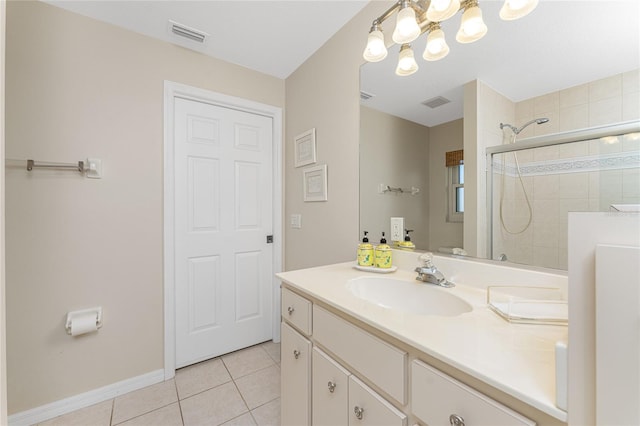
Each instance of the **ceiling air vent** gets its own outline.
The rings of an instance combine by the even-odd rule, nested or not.
[[[376,95],[362,91],[360,91],[360,97],[361,101],[366,101],[370,99]]]
[[[451,102],[450,100],[440,96],[433,98],[426,101],[422,102],[422,104],[434,109]]]
[[[203,44],[208,34],[204,32],[173,21],[169,20],[169,29],[170,33],[195,41]]]

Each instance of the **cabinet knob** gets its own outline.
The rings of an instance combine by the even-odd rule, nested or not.
[[[336,387],[336,383],[331,381],[329,381],[328,384],[328,388],[331,394],[332,393],[334,392]]]
[[[362,420],[363,418],[364,410],[365,409],[357,406],[354,407],[354,412],[357,419]]]
[[[465,426],[464,419],[460,416],[456,414],[451,414],[449,418],[450,424],[452,426]]]
[[[292,315],[295,310],[294,308],[290,306],[290,307],[287,308],[287,311],[289,315]]]
[[[299,350],[295,350],[294,349],[293,354],[296,360],[297,359],[298,359],[301,353]]]

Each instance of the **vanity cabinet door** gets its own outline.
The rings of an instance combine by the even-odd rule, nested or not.
[[[311,343],[287,324],[283,322],[281,327],[281,426],[301,426],[310,425],[311,415]]]
[[[312,424],[315,426],[327,426],[348,425],[348,386],[350,373],[319,349],[314,347],[313,351],[312,366]]]
[[[355,373],[359,373],[402,405],[406,404],[407,397],[406,393],[407,353],[326,310],[314,304],[313,309],[313,332],[315,340],[351,368]]]
[[[350,376],[349,381],[349,415],[348,426],[406,426],[407,422],[407,416],[398,410],[374,391],[354,376]]]
[[[501,404],[426,364],[416,360],[411,364],[411,402],[413,414],[430,426],[448,426],[453,424],[504,426],[534,426],[535,423]]]

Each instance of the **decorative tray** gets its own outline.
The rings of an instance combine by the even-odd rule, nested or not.
[[[353,266],[355,269],[368,272],[381,273],[383,273],[382,274],[395,272],[397,270],[397,266],[393,266],[390,268],[380,268],[372,266],[361,266],[356,263]]]
[[[509,322],[535,324],[568,325],[568,302],[564,298],[559,288],[510,286],[488,286],[487,291],[487,304],[490,309]]]

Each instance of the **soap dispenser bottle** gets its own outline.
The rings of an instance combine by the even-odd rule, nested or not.
[[[383,268],[387,269],[392,267],[392,251],[385,238],[385,234],[386,233],[382,232],[382,237],[380,241],[380,244],[375,247],[375,266],[379,268]]]
[[[358,245],[357,254],[357,261],[359,266],[365,266],[369,267],[374,265],[374,250],[373,245],[369,243],[369,240],[367,236],[368,232],[364,230],[364,236],[362,240],[362,243]]]
[[[413,232],[413,230],[405,229],[405,233],[404,240],[398,244],[399,248],[406,250],[411,250],[415,249],[415,245],[411,240],[409,234],[411,232]]]

